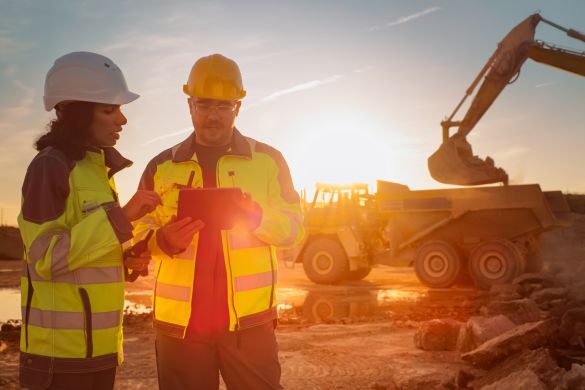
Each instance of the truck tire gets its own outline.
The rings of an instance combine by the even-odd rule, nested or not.
[[[309,292],[303,304],[303,317],[311,322],[326,322],[338,319],[349,317],[350,313],[350,303],[339,297],[329,297],[326,295],[320,295]]]
[[[523,272],[524,266],[524,259],[520,250],[511,242],[505,239],[492,239],[480,243],[472,250],[469,259],[469,271],[477,287],[483,289],[489,289],[492,285],[511,283],[514,278]]]
[[[336,284],[342,281],[348,273],[349,263],[345,252],[343,248],[336,240],[327,238],[319,238],[310,242],[304,251],[303,258],[303,269],[308,278],[315,283],[320,284]]]
[[[368,276],[371,271],[371,266],[366,266],[368,267],[363,267],[356,270],[350,271],[347,272],[346,276],[346,280],[353,281],[358,281],[363,279]]]
[[[428,287],[435,288],[447,288],[452,286],[458,280],[462,265],[462,261],[458,251],[448,242],[441,240],[431,240],[420,246],[415,256],[414,265],[415,272],[419,280]]]

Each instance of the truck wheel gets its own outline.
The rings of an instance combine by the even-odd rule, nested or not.
[[[484,289],[488,289],[493,285],[510,283],[517,276],[523,272],[524,264],[524,259],[519,249],[511,242],[505,239],[493,239],[478,244],[472,251],[469,258],[469,267],[470,273],[477,287]]]
[[[428,287],[435,288],[447,288],[452,286],[458,279],[462,266],[462,261],[458,252],[452,245],[445,241],[439,240],[433,240],[427,242],[420,246],[415,256],[414,265],[415,272],[419,280]]]
[[[332,297],[317,295],[309,292],[303,304],[303,317],[312,322],[325,322],[337,319],[348,317],[350,313],[349,302],[345,301],[341,298],[332,296]]]
[[[350,271],[348,271],[346,275],[346,279],[350,281],[358,281],[363,279],[367,276],[368,276],[371,271],[371,266],[366,266],[368,267],[363,267],[356,270]]]
[[[324,238],[320,238],[310,242],[304,251],[303,258],[303,268],[308,278],[315,283],[320,284],[335,284],[341,282],[347,274],[349,266],[347,257],[345,251],[338,242],[332,239]]]

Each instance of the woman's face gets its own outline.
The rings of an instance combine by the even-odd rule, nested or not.
[[[91,145],[99,147],[110,147],[116,144],[122,130],[122,126],[127,123],[127,119],[122,113],[119,105],[104,104],[96,103],[94,107],[93,120],[89,128],[90,136],[89,141]]]

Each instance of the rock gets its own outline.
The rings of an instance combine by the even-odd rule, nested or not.
[[[475,369],[471,367],[466,367],[459,370],[455,379],[455,385],[457,389],[463,389],[468,388],[469,383],[470,383],[477,378],[484,374],[483,370]]]
[[[580,275],[574,272],[564,271],[556,275],[554,279],[556,284],[560,286],[570,286],[572,285],[580,279]]]
[[[554,279],[549,275],[541,273],[524,273],[514,279],[512,283],[517,285],[528,284],[539,284],[548,287],[554,286]]]
[[[560,320],[565,313],[570,310],[575,308],[575,305],[573,305],[566,301],[562,302],[559,301],[558,303],[554,305],[551,303],[547,306],[551,306],[549,311],[548,309],[549,316],[554,318],[560,322]],[[543,313],[547,310],[542,310]]]
[[[547,388],[553,388],[560,380],[565,372],[562,368],[558,367],[555,361],[547,349],[543,348],[533,350],[525,350],[513,355],[501,362],[495,365],[489,372],[470,383],[467,387],[479,389],[497,382],[522,368],[523,369],[528,369],[535,373]]]
[[[570,301],[576,304],[581,305],[585,304],[585,282],[582,282],[570,285],[567,297]]]
[[[490,290],[490,294],[500,301],[506,301],[518,299],[522,298],[521,291],[522,293],[522,288],[516,284],[504,284],[502,285],[495,285],[491,286]]]
[[[478,347],[485,342],[510,330],[516,326],[512,321],[502,314],[491,317],[480,317],[482,316],[471,317],[463,327],[461,327],[457,344],[457,350],[463,352],[467,352]]]
[[[463,324],[462,322],[450,319],[435,319],[421,323],[414,336],[414,343],[417,348],[429,351],[455,350],[457,345],[457,341],[460,329]]]
[[[1,324],[0,328],[0,332],[19,332],[21,327],[21,321],[19,320],[9,320],[6,322]]]
[[[528,369],[523,369],[513,373],[506,377],[490,385],[480,388],[483,390],[492,390],[513,389],[546,390],[545,386],[535,373]]]
[[[566,372],[562,378],[561,382],[554,390],[574,390],[585,389],[585,366],[576,364],[573,364],[570,370]]]
[[[463,360],[481,368],[490,368],[497,362],[522,350],[527,349],[533,349],[540,346],[545,345],[548,339],[554,332],[554,325],[552,321],[548,320],[545,320],[536,322],[523,324],[509,331],[486,342],[474,350],[460,355]]]
[[[562,287],[555,288],[547,288],[533,292],[530,297],[532,299],[539,305],[548,302],[559,299],[564,299],[567,295],[569,289]]]
[[[537,304],[532,299],[523,299],[515,300],[504,302],[493,302],[487,305],[487,314],[492,315],[502,314],[504,315],[517,325],[529,322],[534,322],[541,319],[541,312]]]
[[[565,312],[561,319],[559,330],[559,337],[569,345],[572,346],[579,346],[585,350],[585,308],[575,308]]]

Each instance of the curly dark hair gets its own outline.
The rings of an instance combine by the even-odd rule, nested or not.
[[[65,153],[71,160],[76,161],[80,160],[84,158],[87,147],[88,140],[90,136],[89,127],[93,120],[94,110],[95,103],[87,102],[75,101],[62,106],[58,110],[57,118],[52,120],[47,126],[49,130],[40,137],[35,143],[36,150],[40,151],[46,147],[51,146]]]

